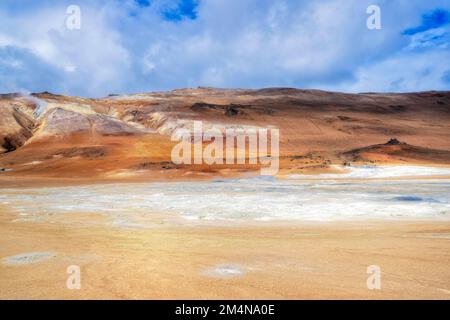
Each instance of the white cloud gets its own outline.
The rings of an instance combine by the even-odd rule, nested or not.
[[[435,50],[424,52],[402,52],[379,62],[358,69],[355,73],[355,82],[344,84],[340,87],[332,89],[343,90],[353,92],[381,91],[400,92],[405,92],[435,90],[449,90],[449,84],[443,81],[444,72],[448,69],[448,61],[450,61],[450,52],[442,50]]]
[[[130,68],[128,51],[121,46],[121,35],[117,33],[113,25],[109,25],[106,17],[108,12],[98,11],[96,7],[83,6],[82,13],[82,28],[78,30],[68,30],[65,25],[66,13],[65,6],[58,5],[30,11],[18,16],[3,16],[2,25],[11,25],[15,23],[21,27],[11,30],[15,40],[10,42],[3,32],[3,27],[0,31],[0,38],[2,47],[11,46],[28,50],[38,58],[41,63],[47,63],[49,67],[58,69],[64,82],[54,83],[39,83],[42,79],[41,75],[35,75],[36,85],[29,89],[54,90],[66,93],[89,95],[100,95],[111,90],[121,89],[127,81],[124,77]]]
[[[444,89],[449,85],[442,80],[442,67],[448,57],[448,29],[442,28],[409,37],[402,35],[402,31],[418,24],[423,13],[442,5],[441,1],[379,1],[382,11],[382,30],[367,30],[366,25],[366,7],[374,1],[364,0],[322,0],[314,1],[280,0],[245,0],[241,1],[215,0],[200,1],[197,20],[185,19],[177,22],[165,21],[161,12],[169,0],[154,0],[149,7],[139,7],[134,0],[108,2],[79,0],[82,16],[82,30],[68,30],[65,26],[66,6],[73,3],[58,4],[48,1],[29,2],[30,6],[15,7],[14,2],[6,0],[0,7],[5,6],[0,15],[0,73],[0,87],[7,91],[17,87],[34,91],[46,90],[78,95],[101,96],[109,93],[147,91],[199,85],[230,87],[292,86],[350,91],[408,91],[434,89]],[[450,4],[443,8],[450,10]]]

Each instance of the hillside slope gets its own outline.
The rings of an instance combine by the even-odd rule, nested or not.
[[[237,172],[246,172],[257,168],[246,166],[178,166],[171,163],[170,153],[175,143],[169,138],[176,128],[192,128],[192,120],[202,120],[205,128],[226,127],[233,128],[255,128],[272,127],[280,129],[280,158],[281,168],[290,172],[326,171],[331,163],[362,162],[393,163],[450,164],[450,92],[429,92],[398,94],[380,94],[376,93],[352,94],[285,88],[273,88],[257,90],[239,90],[204,88],[119,96],[113,95],[100,99],[90,99],[57,95],[46,92],[27,96],[13,94],[0,96],[0,166],[3,177],[17,176],[107,178],[155,178],[221,176]],[[393,137],[406,143],[399,145],[381,145]]]

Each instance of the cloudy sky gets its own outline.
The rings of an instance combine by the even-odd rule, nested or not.
[[[24,91],[33,92],[48,91],[64,94],[97,97],[113,93],[145,92],[187,87],[208,86],[232,88],[289,87],[314,88],[344,92],[450,90],[450,0],[444,0],[229,0],[68,0],[0,0],[0,93]],[[368,29],[366,8],[373,3],[381,8],[381,29]],[[68,28],[74,17],[67,9],[71,5],[79,6],[81,19],[80,29]]]

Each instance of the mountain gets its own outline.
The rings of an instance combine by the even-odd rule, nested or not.
[[[111,95],[105,98],[93,99],[58,95],[45,92],[28,95],[8,94],[0,96],[0,166],[3,177],[56,177],[97,179],[156,179],[222,176],[245,173],[256,168],[246,165],[228,167],[224,165],[176,165],[171,162],[171,150],[177,142],[171,141],[171,134],[178,128],[192,128],[192,120],[202,120],[205,128],[260,128],[271,127],[280,129],[280,164],[283,172],[327,171],[332,163],[342,164],[346,162],[444,164],[450,164],[450,92],[386,93],[368,93],[354,94],[287,88],[271,88],[256,90],[234,89],[197,88],[129,95]],[[399,139],[385,144],[391,138]]]

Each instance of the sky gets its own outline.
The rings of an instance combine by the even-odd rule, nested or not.
[[[89,97],[101,97],[110,94],[125,94],[201,86],[229,88],[296,87],[348,92],[403,92],[450,89],[450,0],[214,0],[1,0],[0,5],[0,92],[48,92]],[[367,24],[369,5],[376,5],[380,8],[381,29],[368,29]],[[79,25],[72,23],[77,17],[70,8],[74,5],[79,8]]]

